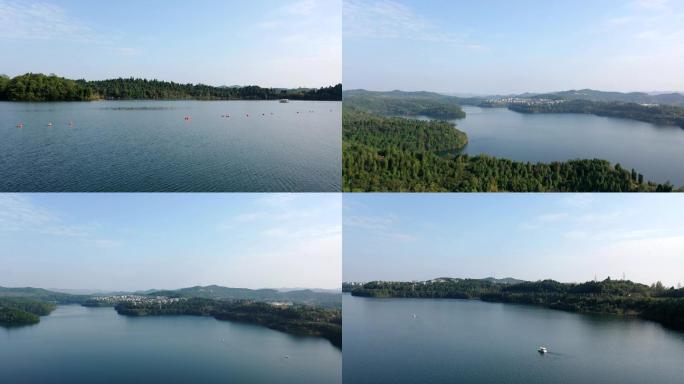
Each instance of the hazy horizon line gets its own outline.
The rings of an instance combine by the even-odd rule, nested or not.
[[[603,278],[599,278],[582,281],[562,281],[551,278],[546,278],[531,280],[508,276],[500,278],[489,276],[480,278],[468,277],[459,277],[442,276],[434,278],[421,280],[398,280],[376,279],[364,281],[343,280],[343,283],[366,283],[378,281],[379,282],[398,282],[402,283],[421,282],[441,279],[484,280],[488,279],[503,280],[510,279],[519,280],[525,282],[538,282],[548,280],[552,280],[564,284],[581,284],[594,281],[599,282],[609,279],[612,281],[628,281],[649,286],[658,282],[647,283],[629,279],[630,278],[624,278],[607,276]],[[666,284],[662,284],[667,288],[668,288]],[[672,285],[671,287],[676,287],[676,285]]]
[[[526,94],[552,94],[562,92],[588,90],[604,92],[628,94],[633,93],[644,93],[650,95],[677,94],[684,95],[684,91],[647,91],[639,90],[627,91],[605,90],[590,88],[572,88],[564,90],[546,91],[534,91],[512,92],[479,93],[475,92],[459,91],[440,91],[425,89],[414,90],[398,89],[400,88],[378,90],[380,89],[359,88],[343,89],[343,92],[356,91],[383,92],[391,92],[395,91],[404,92],[428,92],[451,96],[452,95],[461,94],[474,95],[471,97],[496,96],[505,96]]]
[[[258,290],[266,290],[266,289],[279,291],[288,290],[292,291],[301,290],[320,290],[331,291],[341,289],[341,286],[337,288],[311,287],[268,287],[252,288],[214,284],[210,284],[206,285],[200,285],[184,286],[176,288],[158,288],[136,289],[111,289],[89,288],[70,288],[48,287],[43,287],[30,285],[18,286],[8,286],[0,285],[0,288],[15,289],[23,289],[28,288],[37,289],[41,289],[49,291],[80,291],[105,292],[129,292],[131,293],[149,291],[172,291],[190,288],[215,286],[224,288],[235,289]]]

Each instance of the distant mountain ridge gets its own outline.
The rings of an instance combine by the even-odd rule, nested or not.
[[[586,100],[600,102],[621,102],[643,104],[660,104],[678,106],[684,106],[684,94],[676,93],[651,94],[643,92],[632,92],[626,93],[601,91],[589,89],[584,89],[580,90],[572,90],[555,92],[532,95],[519,95],[519,97],[530,98],[548,98],[546,99],[560,98],[570,100]]]
[[[316,306],[333,307],[341,305],[341,292],[306,289],[286,291],[281,291],[274,289],[260,289],[232,288],[215,285],[208,286],[197,286],[171,290],[161,290],[155,289],[132,292],[100,292],[89,294],[77,294],[52,291],[40,288],[25,287],[15,288],[0,287],[0,297],[19,297],[61,303],[83,303],[91,297],[100,296],[138,294],[136,295],[216,299],[265,301],[272,302],[289,302]]]
[[[232,288],[215,285],[208,286],[197,286],[172,290],[158,290],[148,291],[147,295],[153,295],[177,297],[192,297],[214,299],[248,300],[267,301],[277,301],[290,302],[313,305],[330,306],[342,301],[339,293],[319,292],[309,289],[294,290],[285,292],[274,289],[260,289]]]

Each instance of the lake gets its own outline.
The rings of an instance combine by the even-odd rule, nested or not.
[[[538,162],[562,161],[579,158],[599,158],[609,160],[614,164],[619,162],[623,168],[634,168],[644,175],[645,179],[657,182],[669,181],[678,186],[684,185],[684,129],[673,126],[656,126],[652,124],[626,119],[603,117],[584,114],[524,114],[511,111],[505,108],[462,107],[466,114],[466,118],[454,121],[459,129],[467,133],[470,142],[464,152],[474,155],[483,153],[512,160]]]
[[[352,384],[377,383],[521,383],[591,383],[640,384],[681,383],[684,376],[684,333],[666,330],[656,323],[633,319],[629,320],[610,316],[590,316],[528,306],[445,299],[375,299],[354,297],[344,293],[343,306],[344,383]],[[540,345],[548,347],[551,353],[543,355],[536,351]]]
[[[0,102],[0,191],[85,191],[167,191],[318,192],[341,191],[341,102],[307,101],[292,101],[286,104],[275,101],[103,101],[98,102],[24,103]]]
[[[341,351],[323,338],[294,336],[258,326],[218,320],[208,317],[177,316],[173,317],[127,317],[118,315],[113,308],[91,308],[72,305],[61,306],[35,326],[8,329],[0,328],[0,377],[4,383],[281,383],[341,383]]]

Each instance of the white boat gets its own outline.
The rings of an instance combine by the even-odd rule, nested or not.
[[[282,103],[289,103],[289,100],[287,99],[280,99],[279,102]]]
[[[541,346],[538,348],[538,352],[542,354],[544,354],[548,353],[548,349],[545,347]]]

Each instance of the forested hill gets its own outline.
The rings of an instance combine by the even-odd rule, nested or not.
[[[609,279],[601,281],[593,281],[582,283],[562,283],[552,280],[503,284],[487,279],[439,279],[421,282],[399,282],[377,281],[361,284],[346,283],[353,296],[374,297],[421,298],[479,299],[484,301],[525,304],[575,312],[614,314],[618,315],[635,316],[655,321],[672,328],[684,329],[684,289],[666,288],[659,282],[649,286],[625,280],[613,280]]]
[[[343,97],[345,106],[367,112],[373,113],[384,116],[415,116],[420,115],[438,119],[446,120],[460,118],[464,118],[465,114],[459,105],[458,98],[430,92],[405,92],[396,90],[388,92],[379,92],[363,90],[351,90],[343,92]]]
[[[6,76],[0,76],[0,100],[11,101],[85,101],[102,99],[115,100],[133,99],[148,100],[181,99],[214,100],[273,100],[285,98],[295,100],[309,100],[338,101],[342,99],[342,84],[314,89],[292,89],[264,88],[257,86],[231,87],[217,87],[200,84],[182,84],[171,82],[131,78],[122,78],[98,81],[72,80],[52,75],[28,73],[11,79]]]
[[[608,161],[597,159],[573,160],[563,162],[541,163],[519,162],[482,155],[472,156],[457,154],[467,141],[467,137],[450,123],[381,117],[349,107],[345,98],[343,112],[343,189],[350,192],[375,191],[398,192],[404,191],[477,192],[511,191],[518,192],[595,192],[670,191],[674,188],[669,183],[657,184],[644,181],[644,176],[634,170],[623,169],[619,164],[611,165]]]

